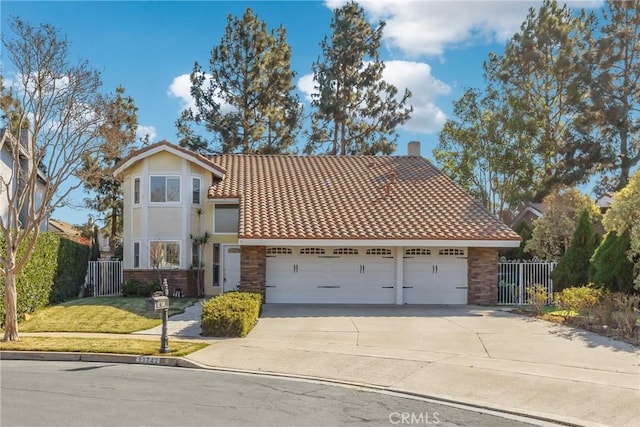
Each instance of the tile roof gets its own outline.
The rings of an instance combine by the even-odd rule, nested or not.
[[[519,240],[519,236],[491,214],[427,160],[421,157],[248,155],[231,154],[210,157],[212,161],[227,172],[223,180],[215,183],[209,190],[209,198],[240,198],[240,216],[239,237],[249,239],[398,239],[455,240]]]

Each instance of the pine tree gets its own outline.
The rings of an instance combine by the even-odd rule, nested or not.
[[[132,98],[124,96],[125,90],[121,85],[116,90],[115,98],[107,104],[104,121],[99,128],[99,133],[103,140],[103,144],[99,153],[83,156],[84,166],[80,175],[83,180],[85,190],[92,193],[91,197],[85,199],[86,206],[101,213],[106,213],[105,223],[110,227],[109,238],[110,251],[116,247],[123,228],[122,216],[123,206],[123,194],[120,181],[112,176],[111,170],[119,160],[125,157],[135,140],[138,125],[137,116],[137,109]]]
[[[191,77],[191,93],[195,100],[195,110],[186,109],[176,123],[180,145],[204,154],[212,151],[252,153],[285,153],[291,151],[301,127],[302,108],[298,98],[292,94],[294,87],[294,74],[290,68],[291,49],[287,43],[285,29],[281,26],[275,31],[267,31],[266,23],[262,21],[248,7],[241,19],[229,15],[225,32],[219,44],[212,49],[208,75],[196,61]],[[191,125],[200,126],[212,134],[217,147],[214,151],[212,143],[195,131]]]
[[[366,21],[363,8],[353,1],[335,10],[331,24],[332,34],[330,38],[326,37],[321,43],[322,54],[313,65],[313,69],[317,92],[312,95],[312,126],[310,140],[304,152],[311,153],[323,148],[330,154],[389,154],[394,151],[397,138],[396,128],[409,119],[412,108],[404,106],[411,95],[407,89],[400,96],[396,87],[386,82],[382,77],[384,65],[378,53],[385,23],[381,21],[375,29]]]
[[[554,282],[554,290],[560,290],[567,287],[578,286],[583,286],[589,283],[589,272],[590,260],[599,244],[600,238],[594,229],[591,214],[588,209],[583,209],[581,212],[567,252],[563,255],[558,264],[551,274],[551,277]]]

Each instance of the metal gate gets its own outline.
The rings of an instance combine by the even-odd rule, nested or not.
[[[553,282],[550,276],[552,271],[556,266],[558,262],[540,261],[535,259],[530,261],[523,261],[517,260],[513,261],[501,260],[498,264],[498,304],[513,305],[521,305],[528,304],[528,289],[538,286],[543,286],[547,292],[548,298],[547,304],[552,303],[553,291]]]
[[[90,261],[89,263],[87,275],[87,284],[93,288],[93,296],[121,296],[121,286],[123,282],[123,272],[122,261],[98,261]]]

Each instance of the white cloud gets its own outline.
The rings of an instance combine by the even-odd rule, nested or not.
[[[191,86],[190,75],[188,74],[183,74],[174,78],[172,82],[167,91],[167,95],[171,97],[179,98],[182,102],[181,109],[191,108],[195,107],[195,103],[190,93]]]
[[[149,138],[150,142],[154,142],[157,136],[157,132],[154,126],[148,125],[150,126],[141,125],[140,124],[136,130],[136,137],[138,140],[142,138],[145,138],[146,135],[149,135]]]
[[[446,120],[446,114],[434,103],[440,95],[448,95],[451,91],[450,86],[431,75],[431,67],[425,63],[406,61],[386,61],[383,76],[384,80],[394,85],[398,90],[398,95],[402,96],[406,87],[412,94],[407,103],[414,107],[410,120],[402,126],[402,129],[419,133],[432,133],[440,131]],[[315,83],[312,73],[300,77],[297,85],[298,89],[305,94],[305,98],[310,102],[312,93],[316,92],[314,87]]]
[[[505,42],[519,29],[527,14],[530,7],[539,8],[541,1],[526,0],[520,1],[494,1],[478,0],[456,1],[360,0],[359,4],[365,9],[371,22],[386,21],[383,38],[390,48],[396,48],[409,55],[442,55],[446,49],[495,42]],[[571,6],[590,8],[601,5],[601,1],[577,1],[566,2]],[[326,0],[325,5],[332,9],[342,6],[346,2],[342,0]]]

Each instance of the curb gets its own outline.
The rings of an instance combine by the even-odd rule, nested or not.
[[[532,411],[526,411],[505,407],[489,406],[485,404],[458,399],[451,396],[431,395],[418,393],[407,390],[371,384],[332,379],[267,371],[257,371],[218,367],[202,364],[183,357],[159,356],[143,356],[101,353],[47,352],[19,351],[8,351],[0,350],[0,360],[70,361],[81,361],[86,362],[135,364],[208,370],[222,372],[305,381],[318,382],[346,387],[352,387],[368,390],[372,392],[386,393],[408,398],[419,398],[430,402],[493,415],[522,422],[535,423],[542,426],[559,425],[575,427],[594,427],[602,425],[596,423],[565,417]]]

